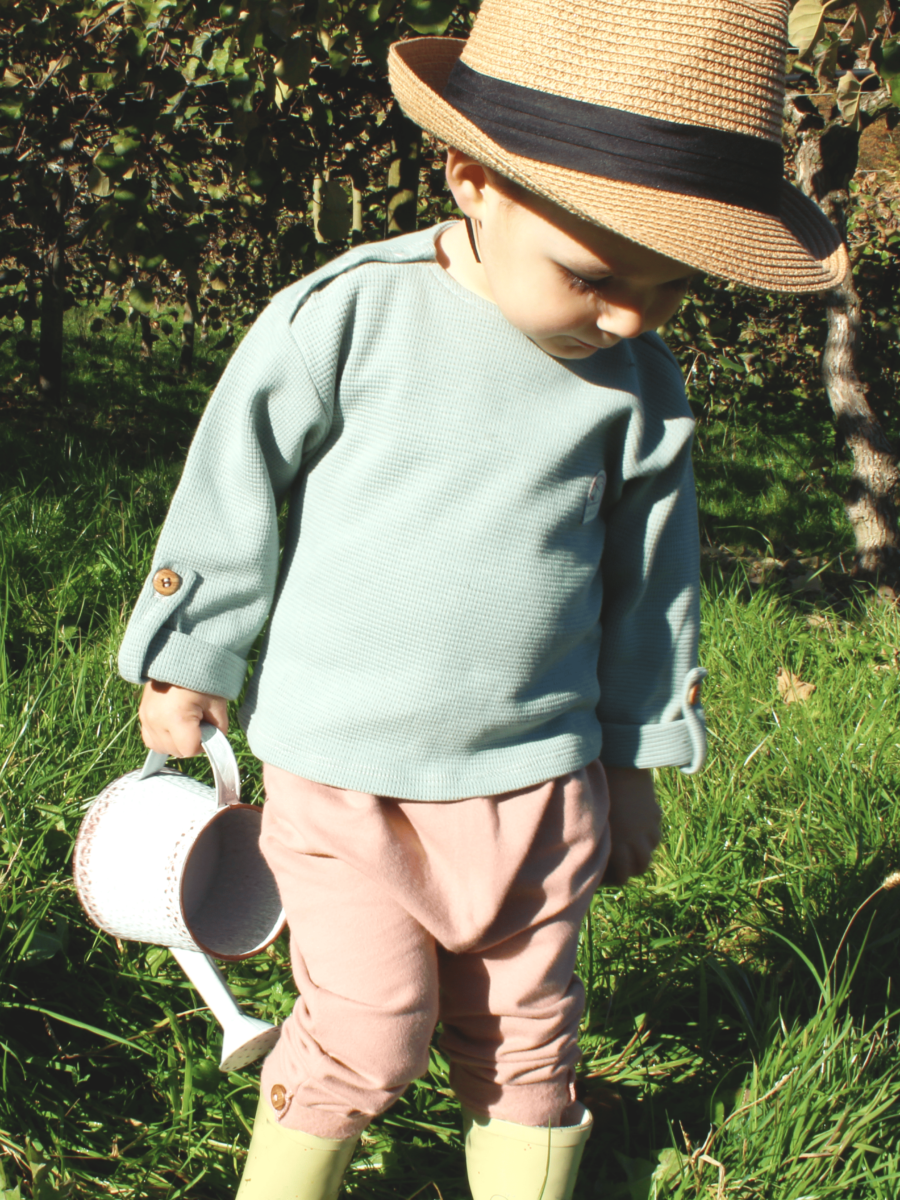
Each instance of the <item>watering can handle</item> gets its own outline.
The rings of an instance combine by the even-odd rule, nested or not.
[[[215,781],[219,807],[240,802],[240,780],[237,762],[227,737],[213,725],[203,722],[200,726],[202,748],[211,765]],[[148,754],[138,779],[144,780],[158,773],[167,764],[168,756],[151,750]]]

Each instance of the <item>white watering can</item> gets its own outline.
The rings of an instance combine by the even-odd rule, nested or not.
[[[227,737],[212,725],[201,724],[202,745],[213,769],[215,789],[166,766],[167,756],[150,751],[143,768],[116,779],[91,804],[76,838],[73,860],[74,883],[83,908],[97,926],[118,938],[167,945],[222,1026],[224,1035],[220,1071],[235,1071],[267,1053],[278,1039],[280,1028],[242,1013],[212,958],[236,961],[260,952],[278,936],[286,922],[277,887],[258,845],[262,813],[260,807],[241,803],[238,767]]]

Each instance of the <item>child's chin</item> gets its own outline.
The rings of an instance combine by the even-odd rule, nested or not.
[[[567,336],[553,338],[535,339],[536,343],[549,354],[560,359],[583,359],[595,354],[600,347],[583,342],[578,339]]]

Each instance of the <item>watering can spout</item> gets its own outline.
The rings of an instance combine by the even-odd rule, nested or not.
[[[244,1014],[238,1006],[219,970],[210,956],[200,951],[171,948],[171,952],[223,1028],[223,1044],[219,1070],[225,1073],[241,1069],[268,1053],[274,1046],[280,1034],[280,1028]]]

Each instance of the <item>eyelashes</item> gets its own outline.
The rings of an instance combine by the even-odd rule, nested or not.
[[[569,288],[578,295],[596,295],[601,294],[612,276],[607,276],[597,280],[589,280],[579,276],[565,268],[565,275]],[[686,293],[697,277],[697,274],[673,280],[659,286],[675,293]]]
[[[601,291],[603,287],[610,277],[605,277],[601,279],[592,281],[583,278],[566,269],[565,273],[570,289],[576,293],[581,295],[590,294],[596,294]]]

